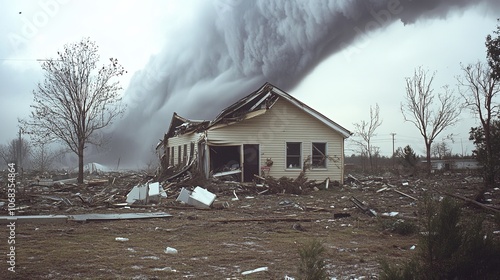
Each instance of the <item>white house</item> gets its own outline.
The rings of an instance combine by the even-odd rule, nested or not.
[[[322,180],[329,178],[333,181],[343,182],[344,162],[344,142],[351,134],[348,130],[271,84],[266,82],[262,87],[221,111],[213,121],[198,121],[186,119],[174,113],[168,130],[157,147],[161,157],[162,167],[179,165],[184,168],[195,166],[209,177],[230,174],[237,175],[242,182],[252,181],[255,175],[279,177],[297,177],[304,169],[309,179]]]

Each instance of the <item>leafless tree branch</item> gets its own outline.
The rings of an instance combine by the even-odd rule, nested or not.
[[[78,181],[83,183],[83,157],[86,144],[91,143],[97,145],[101,144],[95,132],[111,124],[115,119],[123,114],[125,108],[121,104],[121,98],[119,92],[121,88],[115,78],[125,73],[124,69],[115,58],[111,58],[109,64],[105,65],[98,69],[99,58],[97,45],[87,38],[75,43],[65,45],[64,50],[58,53],[57,59],[49,59],[42,64],[45,80],[37,85],[37,89],[33,91],[34,99],[31,115],[28,120],[20,120],[23,129],[40,139],[47,138],[55,138],[64,144],[79,157],[79,170]]]
[[[431,146],[436,137],[444,130],[448,127],[453,126],[458,120],[462,107],[458,99],[453,93],[448,86],[443,86],[443,92],[437,94],[439,104],[434,107],[434,102],[435,94],[432,85],[435,76],[435,72],[429,75],[428,71],[424,70],[421,66],[415,69],[414,76],[405,78],[406,82],[406,94],[404,103],[401,104],[401,111],[405,120],[414,124],[417,128],[424,139],[426,150],[427,168],[429,173],[431,168],[430,158],[431,156]]]

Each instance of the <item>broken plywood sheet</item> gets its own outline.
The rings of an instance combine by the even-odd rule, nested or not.
[[[123,220],[138,219],[161,218],[170,217],[173,215],[163,212],[156,213],[121,213],[117,214],[113,213],[107,214],[91,214],[71,215],[67,218],[72,221],[84,222],[85,221],[91,221],[114,220]]]
[[[148,184],[134,186],[131,191],[127,194],[127,198],[126,201],[128,205],[132,204],[137,201],[143,201],[149,199],[156,199],[161,196],[162,197],[167,197],[167,195],[163,188],[160,186],[159,182],[156,182]]]
[[[161,187],[159,182],[149,183],[149,190],[148,194],[150,197],[154,197],[159,196],[166,198],[167,196],[167,195],[163,188]]]
[[[177,200],[196,207],[203,208],[209,208],[215,199],[216,195],[201,187],[197,186],[192,192],[184,188],[182,188]]]
[[[241,170],[239,169],[236,170],[226,171],[213,174],[213,177],[219,177],[231,175],[237,174],[241,173]]]
[[[7,224],[11,222],[36,223],[63,223],[67,222],[68,216],[64,215],[29,215],[25,216],[0,216],[0,224]]]
[[[127,194],[127,198],[126,201],[128,204],[132,204],[137,201],[141,201],[146,199],[148,194],[148,186],[146,185],[136,185],[138,186],[134,186],[131,191]]]

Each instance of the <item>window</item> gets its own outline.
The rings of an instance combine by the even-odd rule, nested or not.
[[[184,145],[183,156],[183,164],[185,165],[187,161],[187,144]]]
[[[182,146],[178,146],[178,161],[177,161],[180,166],[182,159],[182,157],[181,159],[182,153]]]
[[[170,157],[171,162],[171,166],[174,166],[175,162],[174,160],[175,152],[175,147],[171,147],[171,159]]]
[[[166,159],[165,157],[165,162],[168,164],[170,164],[170,147],[167,147],[165,153]]]
[[[327,155],[326,154],[326,143],[312,143],[312,168],[326,168]]]
[[[190,152],[189,158],[190,160],[193,159],[194,153],[194,149],[195,145],[194,147],[194,142],[191,142],[190,144],[190,148],[189,152]]]
[[[286,145],[286,168],[293,169],[300,169],[301,167],[301,143],[299,142],[287,142]]]

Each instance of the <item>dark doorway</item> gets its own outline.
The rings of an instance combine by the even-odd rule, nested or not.
[[[235,170],[240,168],[240,146],[210,146],[210,168],[214,173]]]
[[[252,182],[254,179],[254,175],[260,175],[259,168],[259,157],[260,159],[259,144],[244,144],[243,147],[244,160],[243,165],[243,182]]]

